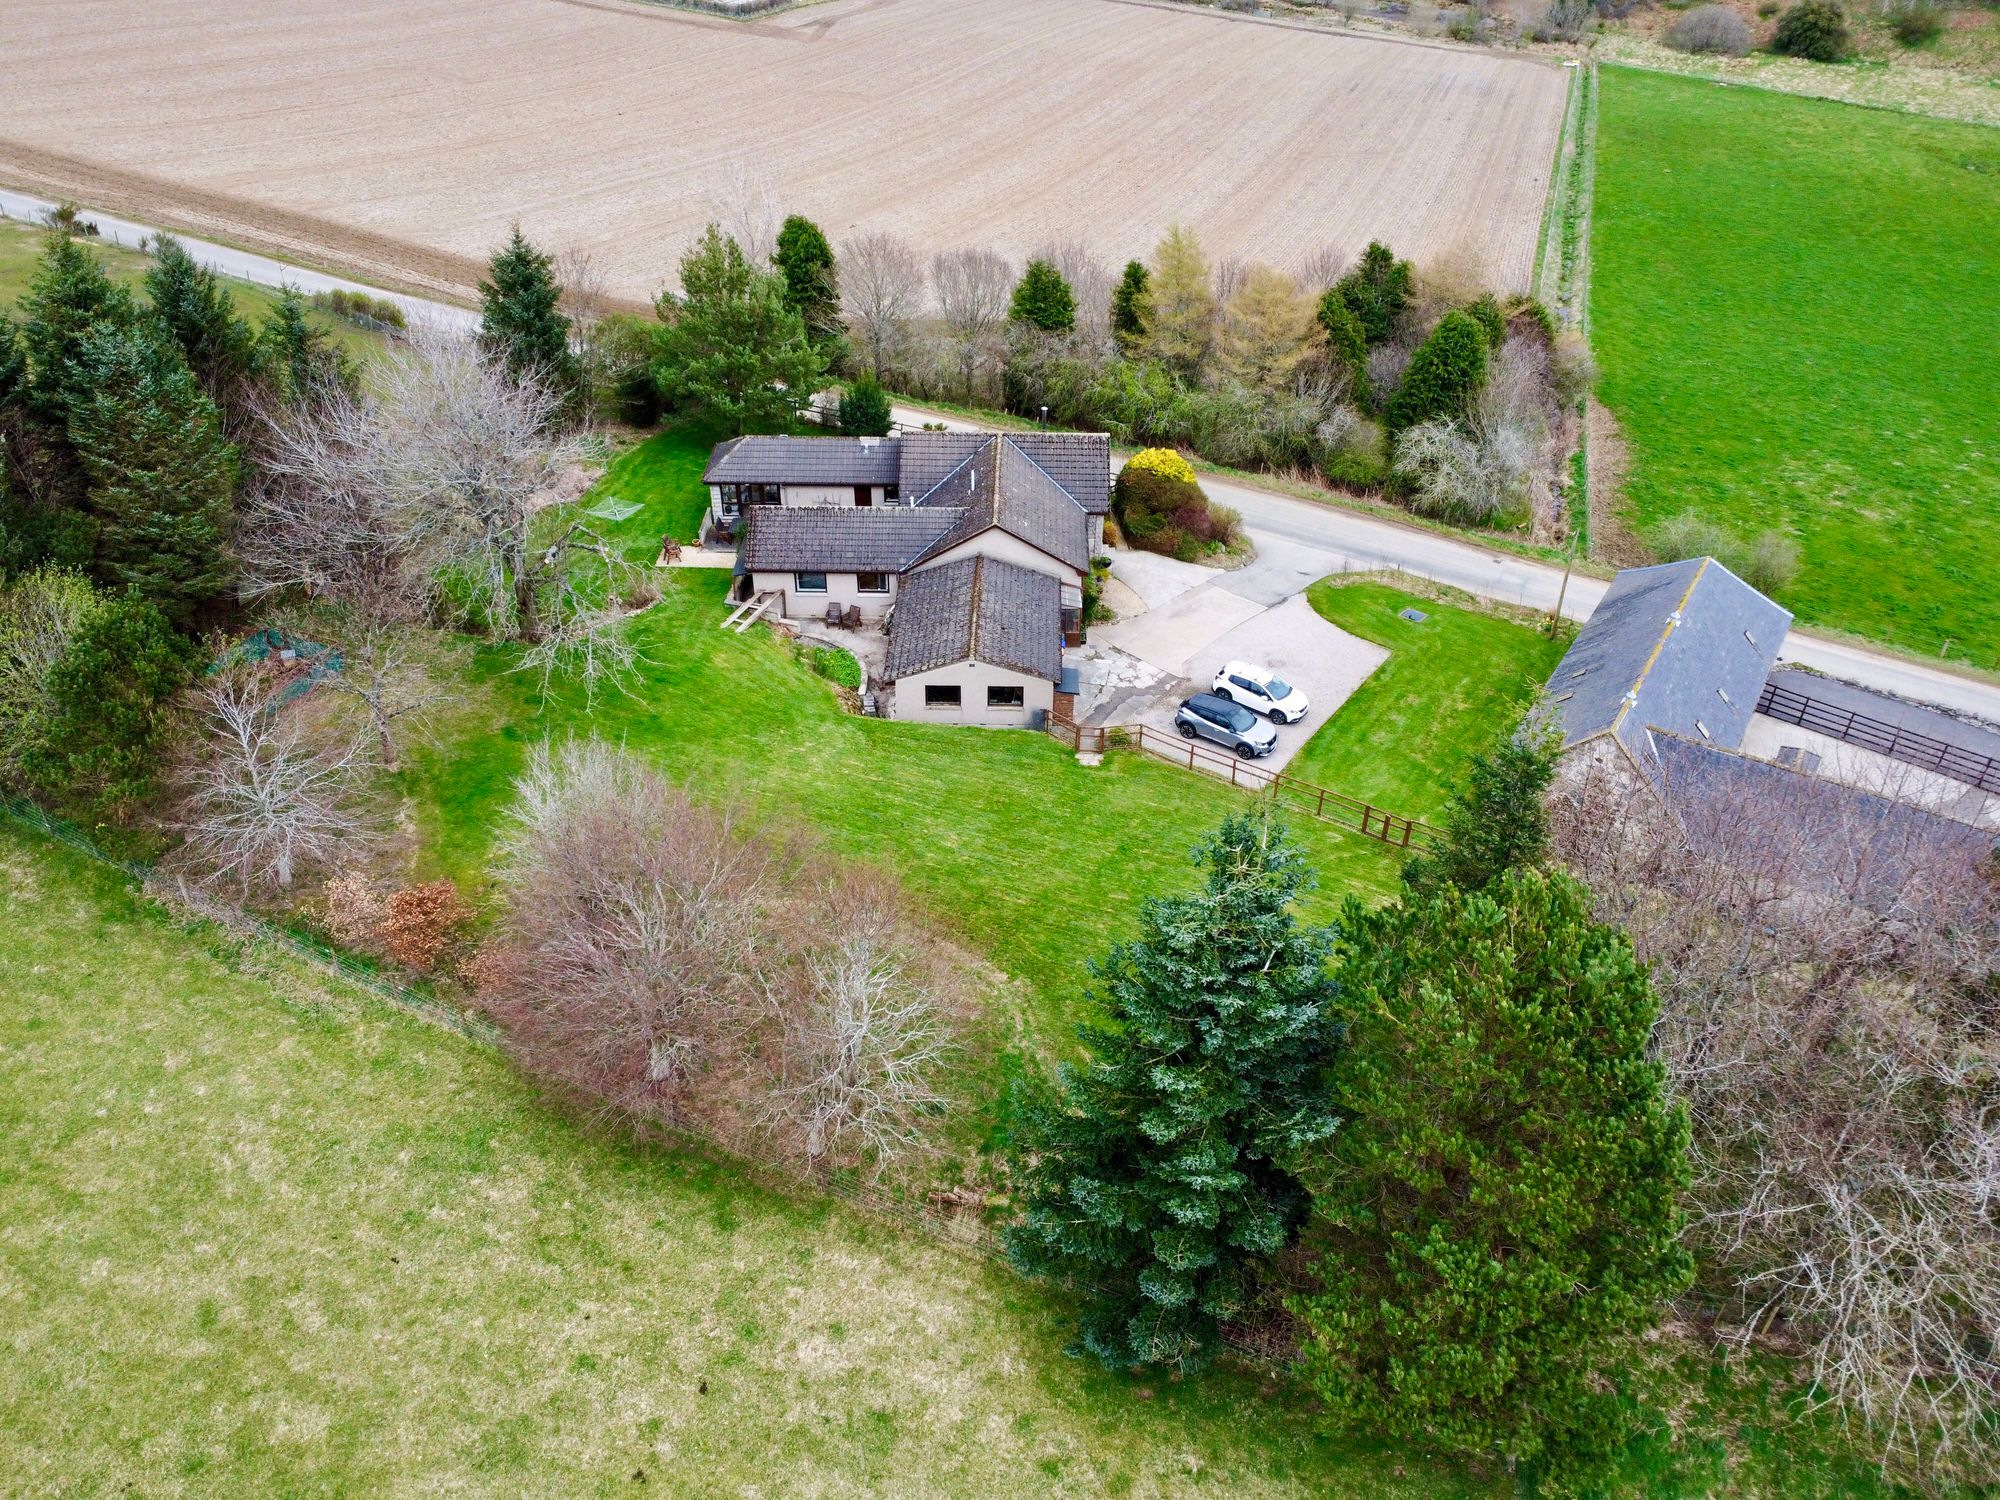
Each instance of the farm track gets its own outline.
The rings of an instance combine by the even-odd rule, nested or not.
[[[1146,252],[1169,222],[1193,223],[1214,255],[1292,263],[1330,244],[1349,254],[1378,236],[1419,261],[1456,258],[1503,287],[1528,286],[1567,86],[1560,68],[1541,61],[1245,23],[1226,16],[1084,0],[841,0],[748,23],[596,0],[304,0],[280,10],[248,0],[165,9],[147,0],[111,0],[80,13],[70,0],[18,0],[0,9],[0,52],[25,62],[0,97],[0,178],[308,261],[330,261],[409,288],[462,297],[514,221],[548,246],[591,250],[622,300],[649,299],[737,173],[759,178],[783,209],[813,215],[836,237],[887,229],[926,249],[983,243],[1019,259],[1051,239],[1080,238],[1112,262]]]

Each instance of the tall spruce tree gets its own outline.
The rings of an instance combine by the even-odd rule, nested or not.
[[[238,471],[236,451],[222,433],[219,414],[165,334],[148,323],[102,328],[85,338],[78,361],[90,384],[71,419],[71,436],[88,480],[87,506],[97,522],[95,570],[106,584],[132,588],[159,608],[177,628],[186,629],[201,608],[227,590],[234,572],[225,550]]]
[[[358,388],[358,375],[352,362],[326,329],[312,323],[304,299],[296,287],[286,284],[280,288],[277,304],[271,309],[259,334],[266,380],[288,401],[297,402],[307,398],[316,390],[327,387],[355,392]]]
[[[680,264],[682,295],[662,294],[657,306],[664,325],[656,336],[653,373],[664,400],[680,409],[709,417],[739,432],[786,430],[810,400],[825,373],[824,355],[809,342],[803,320],[786,302],[783,278],[751,264],[735,241],[711,223],[702,238],[685,253]]]
[[[1410,262],[1398,260],[1386,245],[1371,241],[1354,270],[1343,276],[1333,289],[1359,320],[1369,345],[1385,341],[1393,331],[1397,319],[1413,297],[1414,275]]]
[[[1093,967],[1111,1025],[1079,1028],[1091,1062],[1063,1069],[1059,1090],[1028,1105],[1021,1178],[1026,1214],[1007,1234],[1008,1249],[1019,1268],[1066,1285],[1083,1304],[1078,1344],[1115,1369],[1137,1364],[1196,1369],[1213,1353],[1220,1323],[1243,1310],[1259,1262],[1284,1247],[1304,1221],[1307,1197],[1282,1164],[1328,1136],[1334,1122],[1325,1076],[1331,1051],[1330,931],[1299,926],[1291,907],[1312,879],[1303,859],[1267,807],[1226,821],[1197,854],[1207,876],[1199,891],[1146,902],[1138,940],[1120,945]]]
[[[1011,322],[1051,333],[1066,333],[1074,328],[1076,311],[1073,291],[1054,264],[1042,257],[1029,260],[1012,296],[1009,316]]]
[[[1396,433],[1433,419],[1460,417],[1485,379],[1488,366],[1488,347],[1484,330],[1470,314],[1458,309],[1447,314],[1415,353],[1394,396],[1389,399],[1386,412],[1389,427]]]
[[[479,283],[482,303],[481,343],[491,355],[501,360],[516,381],[531,378],[563,397],[567,411],[573,414],[582,392],[581,368],[570,346],[570,319],[560,311],[561,289],[555,279],[552,259],[527,241],[516,224],[508,244],[490,259],[489,278]]]
[[[1564,873],[1516,869],[1474,894],[1448,885],[1372,911],[1349,899],[1334,970],[1343,1043],[1329,1081],[1342,1123],[1300,1168],[1313,1189],[1315,1290],[1292,1303],[1309,1330],[1301,1361],[1310,1381],[1340,1418],[1362,1430],[1434,1442],[1522,1465],[1551,1491],[1592,1485],[1624,1437],[1621,1407],[1606,1377],[1692,1276],[1676,1195],[1686,1185],[1687,1116],[1666,1098],[1663,1069],[1646,1051],[1658,1004],[1625,936],[1593,920],[1588,892]]]
[[[261,355],[257,340],[247,322],[237,314],[228,291],[213,272],[197,264],[177,239],[161,234],[153,242],[154,262],[144,278],[151,313],[179,348],[186,363],[222,415],[226,431],[240,436],[250,418],[249,399]]]
[[[783,280],[785,304],[799,316],[812,343],[824,350],[838,344],[844,336],[836,259],[831,246],[821,229],[812,220],[793,214],[783,222],[771,261]]]
[[[29,411],[55,434],[66,433],[72,410],[89,391],[89,377],[82,367],[83,342],[100,326],[127,327],[137,319],[137,308],[128,291],[110,282],[98,260],[70,236],[52,231],[47,238],[28,291],[22,300],[23,338],[32,375]]]
[[[1147,313],[1150,296],[1150,274],[1143,261],[1133,260],[1127,263],[1119,280],[1112,293],[1109,318],[1111,330],[1121,347],[1131,352],[1141,344],[1147,332]]]
[[[1448,884],[1470,891],[1485,887],[1510,869],[1537,869],[1548,862],[1549,828],[1545,797],[1555,775],[1559,741],[1544,728],[1529,727],[1487,752],[1475,755],[1464,785],[1455,790],[1445,813],[1442,843],[1406,863],[1402,876],[1405,886],[1424,893]]]
[[[1347,375],[1350,393],[1356,402],[1365,406],[1372,403],[1372,392],[1367,371],[1368,345],[1366,334],[1359,320],[1338,289],[1326,291],[1319,303],[1317,317],[1326,337],[1331,359]]]

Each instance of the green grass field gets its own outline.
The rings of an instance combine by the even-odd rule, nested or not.
[[[1783,527],[1801,544],[1804,570],[1783,600],[1803,621],[1860,633],[1931,655],[2000,667],[2000,427],[1994,400],[2000,332],[2000,131],[1626,69],[1603,70],[1592,251],[1592,339],[1604,372],[1599,395],[1621,422],[1633,456],[1627,491],[1642,530],[1691,508],[1743,535]]]
[[[579,1129],[535,1097],[499,1056],[338,989],[287,960],[182,932],[81,857],[0,826],[0,1349],[0,1492],[17,1495],[970,1495],[1499,1496],[1500,1485],[1323,1435],[1291,1393],[1225,1372],[1182,1387],[1116,1378],[1061,1353],[1067,1332],[1049,1299],[1002,1267],[813,1202],[795,1202],[686,1155],[648,1154]]]
[[[19,302],[30,286],[46,232],[34,225],[0,220],[0,316],[16,316]],[[84,239],[80,241],[98,258],[113,281],[138,290],[151,258],[134,250]],[[356,358],[366,360],[382,347],[380,335],[317,309],[309,314],[315,323],[331,332],[338,343]],[[240,314],[258,328],[277,301],[276,292],[250,283],[223,278]]]
[[[1418,819],[1436,818],[1475,753],[1488,749],[1511,731],[1565,650],[1566,641],[1497,614],[1407,592],[1379,582],[1327,579],[1311,586],[1307,599],[1321,616],[1342,629],[1389,650],[1392,654],[1312,737],[1288,770],[1306,780],[1333,787]],[[1417,608],[1428,616],[1421,624],[1400,617],[1404,608]]]

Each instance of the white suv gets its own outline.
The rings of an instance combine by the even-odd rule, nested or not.
[[[1306,694],[1266,668],[1243,662],[1230,662],[1217,673],[1211,689],[1215,694],[1238,703],[1266,717],[1275,724],[1297,723],[1305,717],[1309,707]]]

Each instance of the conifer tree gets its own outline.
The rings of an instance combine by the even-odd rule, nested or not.
[[[1054,264],[1042,257],[1029,260],[1012,296],[1009,317],[1013,323],[1053,333],[1067,333],[1075,327],[1075,301],[1073,291]]]
[[[1386,414],[1390,430],[1398,432],[1433,419],[1459,417],[1486,377],[1488,353],[1485,331],[1471,315],[1459,309],[1447,314],[1415,353],[1396,392],[1388,403]]]
[[[237,315],[227,289],[212,271],[197,264],[177,239],[163,234],[154,238],[154,262],[144,278],[151,314],[178,346],[190,370],[222,414],[226,430],[239,434],[247,423],[249,390],[256,376],[259,354],[257,340],[246,321]]]
[[[1121,346],[1130,353],[1141,344],[1146,334],[1150,296],[1150,274],[1142,261],[1134,260],[1128,262],[1112,294],[1110,308],[1111,331]]]
[[[664,324],[656,338],[653,371],[663,398],[682,409],[711,418],[739,432],[786,430],[810,400],[825,372],[824,356],[810,344],[801,317],[786,304],[783,278],[750,263],[734,240],[712,224],[681,260],[682,295],[663,294],[657,306]]]
[[[1369,345],[1379,344],[1389,337],[1397,319],[1412,298],[1415,275],[1409,262],[1397,260],[1389,248],[1378,242],[1371,242],[1354,270],[1343,276],[1334,289],[1359,320]]]
[[[1549,830],[1545,796],[1555,773],[1559,742],[1545,730],[1529,728],[1485,753],[1475,754],[1464,786],[1454,792],[1445,815],[1443,843],[1406,863],[1402,876],[1405,886],[1425,893],[1450,884],[1469,891],[1483,888],[1511,869],[1543,867],[1548,858]]]
[[[1155,250],[1150,273],[1147,319],[1147,344],[1150,353],[1186,378],[1198,375],[1208,356],[1215,335],[1216,305],[1209,261],[1192,229],[1177,224],[1170,228]]]
[[[490,259],[489,278],[479,283],[482,303],[481,342],[490,355],[501,360],[515,381],[532,378],[563,398],[566,412],[573,415],[582,391],[581,368],[570,344],[570,319],[560,311],[561,290],[555,279],[552,259],[527,241],[516,224],[508,244]]]
[[[840,427],[843,433],[856,436],[884,436],[890,432],[893,420],[892,404],[888,394],[872,375],[865,373],[845,386],[840,400],[838,412]]]
[[[1268,806],[1250,815],[1229,818],[1197,854],[1207,878],[1195,893],[1147,901],[1138,940],[1120,945],[1093,967],[1111,1024],[1079,1028],[1092,1060],[1063,1072],[1059,1093],[1031,1104],[1024,1128],[1023,1219],[1008,1232],[1009,1253],[1023,1270],[1064,1283],[1083,1304],[1078,1345],[1114,1368],[1147,1363],[1188,1370],[1205,1363],[1218,1339],[1218,1324],[1242,1311],[1259,1261],[1284,1247],[1303,1221],[1307,1199],[1282,1164],[1328,1136],[1334,1122],[1324,1077],[1331,1049],[1328,930],[1299,927],[1291,908],[1312,877]]]
[[[325,329],[313,324],[298,288],[288,284],[280,288],[277,304],[269,314],[259,334],[266,377],[289,402],[305,400],[314,390],[327,386],[355,391],[359,379],[350,359]]]
[[[99,326],[128,327],[138,315],[128,291],[111,283],[96,258],[68,235],[49,233],[27,294],[22,299],[23,336],[32,377],[29,411],[56,433],[65,433],[73,407],[88,390],[88,378],[80,368],[83,343]]]
[[[1341,1126],[1300,1168],[1313,1191],[1316,1290],[1292,1303],[1309,1330],[1301,1361],[1311,1383],[1341,1419],[1358,1428],[1502,1456],[1553,1489],[1591,1485],[1623,1438],[1621,1408],[1605,1377],[1692,1276],[1676,1195],[1686,1184],[1687,1116],[1665,1097],[1663,1069],[1646,1051],[1658,1004],[1624,934],[1593,921],[1588,891],[1564,874],[1515,868],[1478,893],[1446,885],[1373,912],[1349,899],[1333,973],[1343,1041],[1329,1081]]]
[[[1228,375],[1254,390],[1275,391],[1285,386],[1307,354],[1315,328],[1314,306],[1292,277],[1260,263],[1250,268],[1242,284],[1222,307],[1218,338],[1219,364]]]
[[[179,628],[186,628],[202,605],[224,593],[234,572],[224,549],[238,472],[236,450],[225,440],[216,409],[165,335],[150,325],[100,329],[85,339],[79,361],[90,388],[72,416],[71,435],[88,481],[87,506],[97,521],[96,572],[105,583],[135,589]]]
[[[1326,336],[1329,352],[1334,362],[1348,377],[1350,391],[1357,402],[1366,405],[1372,403],[1372,393],[1367,371],[1368,344],[1366,334],[1359,320],[1338,289],[1334,287],[1324,294],[1318,306],[1318,321]]]
[[[798,214],[786,218],[778,235],[772,261],[784,283],[785,303],[799,316],[812,343],[824,349],[837,344],[844,336],[836,260],[832,247],[817,224]]]

